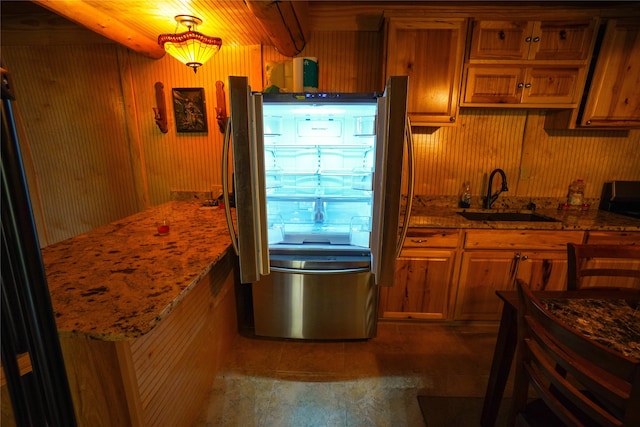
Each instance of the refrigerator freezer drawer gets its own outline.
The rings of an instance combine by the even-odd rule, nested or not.
[[[255,334],[259,336],[300,339],[365,339],[375,337],[376,331],[378,290],[374,283],[371,271],[347,273],[304,272],[299,269],[296,273],[275,271],[252,285],[255,326]]]

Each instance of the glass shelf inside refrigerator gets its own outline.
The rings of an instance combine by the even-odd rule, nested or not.
[[[337,199],[371,197],[373,172],[334,171],[327,173],[320,171],[308,174],[298,173],[284,173],[277,171],[272,172],[266,171],[266,183],[267,195],[275,198],[296,196],[305,197],[330,197]]]

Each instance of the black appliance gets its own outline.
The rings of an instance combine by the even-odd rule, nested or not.
[[[17,426],[59,426],[72,427],[77,426],[70,389],[66,373],[44,268],[41,257],[27,186],[13,114],[13,93],[8,72],[0,67],[2,102],[1,109],[2,123],[1,178],[1,263],[2,267],[0,292],[1,358],[14,417]],[[20,370],[18,359],[29,360],[32,368],[25,373]]]
[[[599,209],[634,218],[640,219],[640,181],[613,181],[604,183],[599,206]]]

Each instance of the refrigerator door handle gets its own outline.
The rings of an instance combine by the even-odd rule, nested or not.
[[[258,240],[257,255],[259,263],[259,269],[260,275],[268,275],[270,271],[269,258],[266,192],[265,161],[263,110],[263,102],[261,94],[252,97],[253,101],[252,105],[253,111],[253,115],[255,119],[254,134],[255,141],[253,154],[254,158],[252,175],[256,186],[256,190],[254,194],[255,200],[254,220],[257,225],[259,235]]]
[[[228,166],[230,142],[231,117],[229,117],[226,124],[223,146],[222,159],[222,180],[223,196],[226,220],[233,248],[237,256],[239,254],[237,239],[232,219],[229,200],[228,181]]]
[[[275,267],[271,266],[270,270],[274,272],[302,274],[326,275],[347,274],[360,273],[370,271],[370,268],[366,267],[331,270],[305,269],[286,268],[280,267]]]
[[[407,148],[408,170],[408,178],[407,201],[404,214],[404,218],[397,246],[396,254],[396,258],[399,257],[405,242],[409,224],[413,202],[415,178],[415,172],[413,160],[413,139],[411,125],[409,117],[406,118],[405,135],[405,140]]]

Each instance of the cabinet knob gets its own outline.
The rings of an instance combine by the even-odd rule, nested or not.
[[[591,124],[591,120],[587,120],[589,121],[585,121],[587,122],[584,124],[589,125]]]
[[[524,84],[522,83],[518,83],[517,87],[519,88],[523,88],[524,86]]]
[[[533,38],[533,42],[538,42],[540,41],[540,37],[537,37],[537,36]]]
[[[528,256],[526,255],[522,255],[520,258],[520,260],[524,261],[528,259]]]
[[[454,116],[453,116],[449,118],[450,122],[454,122],[456,121],[456,117]]]
[[[531,43],[532,38],[529,36],[525,38],[525,42],[529,43],[530,41]]]
[[[426,243],[428,241],[425,239],[411,239],[411,242],[414,243],[418,243],[418,244],[422,243]]]
[[[502,29],[499,33],[499,36],[500,40],[504,40],[506,36],[505,37],[505,33]]]
[[[523,86],[526,88],[530,88],[531,87],[531,83],[528,83]]]
[[[565,40],[567,38],[567,34],[565,30],[561,30],[559,34],[561,40]]]

